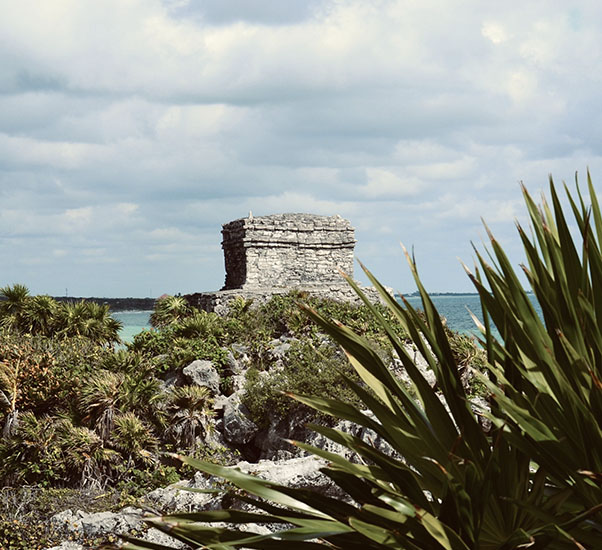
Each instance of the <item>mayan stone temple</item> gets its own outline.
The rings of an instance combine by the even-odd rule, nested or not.
[[[340,270],[353,275],[354,230],[348,221],[338,216],[322,216],[307,214],[277,214],[268,216],[243,218],[224,225],[222,230],[226,275],[224,290],[238,289],[285,288],[301,288],[305,286],[321,286],[342,285]]]
[[[355,244],[354,230],[349,221],[338,215],[324,216],[309,214],[278,214],[256,217],[250,213],[248,217],[226,223],[222,229],[224,257],[226,274],[224,287],[220,291],[193,294],[188,296],[191,303],[208,311],[220,312],[227,302],[237,296],[261,302],[278,293],[284,293],[294,289],[304,290],[316,295],[342,300],[356,300],[356,295],[341,275],[340,270],[353,277],[354,248]]]

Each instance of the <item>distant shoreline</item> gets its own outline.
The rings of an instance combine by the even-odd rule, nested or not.
[[[443,297],[448,296],[452,297],[473,296],[478,296],[479,294],[475,292],[430,292],[427,294],[431,297]],[[409,293],[396,293],[396,296],[402,296],[406,298],[415,298],[420,297],[420,293],[418,291],[414,291]]]
[[[479,296],[479,292],[428,292],[428,295],[432,297],[443,296]],[[414,291],[410,293],[401,293],[396,295],[403,296],[407,298],[410,297],[420,297],[420,293],[418,291]],[[533,294],[532,290],[525,289],[526,294]]]
[[[62,296],[52,297],[57,301],[71,303],[78,302],[82,300],[93,302],[102,305],[109,305],[111,311],[115,312],[126,311],[146,311],[153,310],[156,299],[154,298],[134,298],[130,297],[126,298],[75,297]]]
[[[71,303],[78,302],[82,300],[94,302],[101,305],[109,305],[110,309],[115,312],[130,311],[149,311],[154,309],[156,298],[135,298],[131,297],[123,298],[89,297],[54,296],[54,299],[59,302],[66,302]],[[473,296],[478,296],[478,292],[430,292],[428,296],[435,297],[443,297],[448,296],[452,297]],[[394,295],[409,298],[421,297],[419,292],[414,291],[407,293],[397,293]]]

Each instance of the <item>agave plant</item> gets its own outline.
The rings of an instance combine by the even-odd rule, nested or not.
[[[551,188],[552,208],[544,201],[539,209],[525,190],[524,194],[530,216],[532,237],[519,226],[528,264],[523,269],[534,294],[542,306],[543,320],[538,316],[509,261],[492,235],[489,255],[477,254],[478,268],[470,276],[480,294],[484,320],[480,325],[489,374],[481,379],[490,392],[490,408],[477,409],[462,386],[460,362],[434,305],[418,277],[415,260],[406,254],[421,296],[424,313],[419,313],[408,302],[399,303],[367,272],[393,316],[410,337],[435,374],[437,392],[425,379],[390,324],[349,279],[387,334],[414,387],[402,385],[365,339],[310,310],[306,312],[341,345],[363,383],[347,382],[363,403],[362,409],[335,399],[295,395],[295,399],[325,413],[370,429],[392,449],[385,453],[370,442],[335,428],[312,426],[315,431],[355,452],[360,460],[348,461],[339,455],[298,442],[296,446],[328,461],[323,471],[345,494],[341,499],[305,489],[292,489],[225,467],[181,456],[183,461],[210,475],[221,477],[239,488],[235,496],[247,506],[151,518],[148,523],[192,547],[219,550],[239,548],[451,550],[570,549],[602,549],[602,334],[597,321],[602,315],[602,217],[592,184],[588,181],[591,205],[587,205],[578,188],[574,195],[566,191],[581,243],[576,244],[553,184]],[[160,545],[128,538],[122,547],[131,550],[167,548]],[[271,534],[262,534],[251,524],[267,524],[281,526]],[[485,428],[480,417],[489,418],[492,428]],[[502,336],[497,341],[491,329],[495,325]]]

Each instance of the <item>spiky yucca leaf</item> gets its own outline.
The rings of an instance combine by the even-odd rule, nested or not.
[[[602,234],[601,216],[595,192],[588,175],[591,206],[586,205],[578,188],[575,197],[565,190],[581,240],[580,250],[576,245],[554,186],[550,180],[551,208],[544,202],[543,208],[537,208],[527,191],[523,190],[529,210],[534,237],[530,238],[519,225],[519,231],[527,256],[528,266],[523,267],[533,292],[542,309],[542,320],[532,309],[529,298],[521,286],[499,244],[492,238],[492,247],[497,266],[492,266],[479,255],[480,271],[473,279],[484,303],[490,305],[494,296],[502,297],[509,306],[503,308],[487,307],[491,320],[500,330],[504,345],[490,340],[487,345],[493,372],[502,384],[491,388],[498,407],[503,413],[500,418],[513,445],[547,470],[549,477],[548,490],[569,490],[571,503],[584,514],[592,511],[587,523],[602,528],[602,516],[596,511],[602,500],[601,476],[602,466],[602,338],[597,314],[602,314],[602,255],[600,249]]]

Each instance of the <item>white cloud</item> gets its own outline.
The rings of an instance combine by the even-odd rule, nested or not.
[[[364,198],[368,200],[385,198],[388,199],[397,199],[417,194],[421,187],[421,180],[417,177],[411,177],[400,176],[389,170],[380,168],[368,167],[366,171],[368,183],[357,188],[357,193]]]
[[[103,147],[92,144],[68,142],[44,141],[25,137],[11,136],[0,133],[0,160],[8,164],[14,164],[24,166],[32,165],[60,169],[70,170],[80,168],[90,162],[97,162],[105,156],[106,151]]]
[[[396,254],[399,239],[438,259],[432,283],[440,290],[456,290],[463,283],[449,275],[484,216],[501,227],[521,212],[518,180],[541,188],[551,170],[560,180],[588,166],[602,178],[600,115],[602,40],[597,24],[602,8],[584,1],[550,11],[545,2],[493,4],[398,0],[380,1],[291,0],[281,5],[269,1],[200,3],[179,0],[25,1],[3,5],[0,54],[0,255],[4,277],[38,286],[42,292],[80,287],[96,294],[95,285],[106,285],[106,292],[136,294],[138,285],[176,292],[218,288],[223,278],[220,224],[254,211],[255,215],[292,211],[345,215],[357,227],[358,253],[392,276],[387,254]]]
[[[463,221],[474,223],[478,221],[481,217],[489,224],[498,223],[502,222],[511,225],[518,216],[522,209],[522,200],[518,198],[507,200],[485,200],[476,196],[463,196],[461,200],[457,200],[453,195],[445,194],[436,201],[431,207],[434,217],[441,219],[448,219],[457,222]]]
[[[522,68],[509,75],[506,88],[512,100],[518,103],[535,98],[538,84],[536,76]]]
[[[172,227],[166,228],[160,228],[154,229],[149,232],[149,236],[153,241],[172,242],[179,242],[193,238],[193,236],[186,234],[178,228]]]
[[[83,208],[71,209],[66,210],[61,217],[67,225],[74,229],[80,229],[85,227],[91,222],[92,218],[93,208],[88,206]]]
[[[126,216],[131,215],[135,213],[139,210],[139,205],[131,203],[118,203],[115,207],[115,211],[120,214]]]
[[[481,34],[486,38],[490,40],[494,44],[499,44],[504,42],[508,40],[508,35],[503,25],[499,24],[495,22],[485,22],[482,26],[481,30]]]

